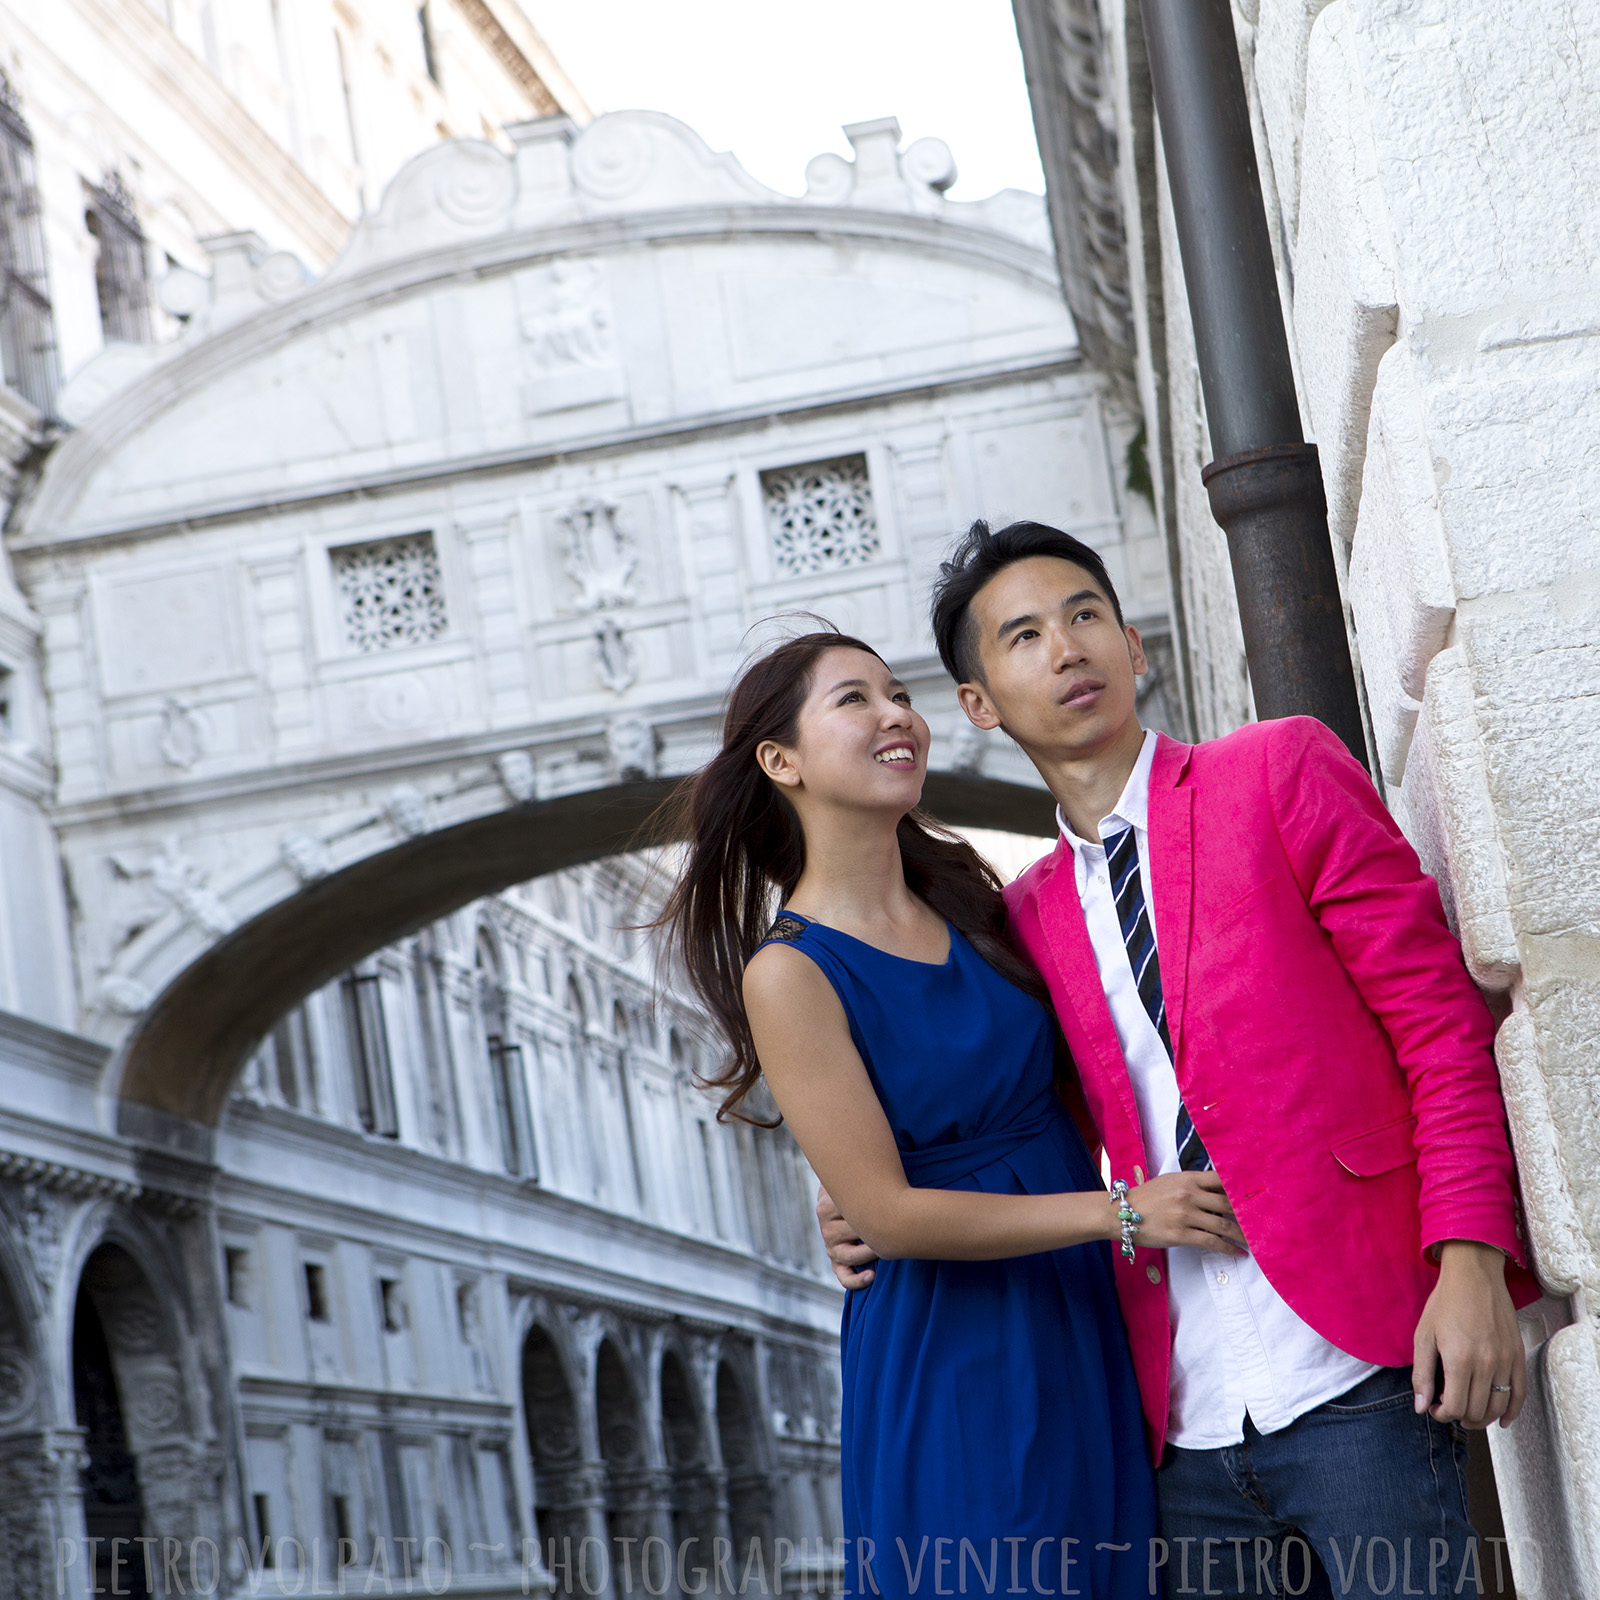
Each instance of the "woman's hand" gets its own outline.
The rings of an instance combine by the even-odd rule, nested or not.
[[[1135,1238],[1136,1245],[1155,1248],[1192,1247],[1234,1255],[1248,1255],[1248,1245],[1223,1188],[1222,1181],[1214,1171],[1185,1171],[1158,1176],[1129,1191],[1129,1205],[1143,1217]]]

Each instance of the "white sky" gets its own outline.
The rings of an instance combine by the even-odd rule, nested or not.
[[[840,124],[897,116],[907,141],[937,135],[952,147],[959,175],[951,197],[976,200],[1005,187],[1044,190],[1010,0],[809,0],[804,4],[747,0],[522,0],[523,7],[591,107],[601,110],[648,109],[668,112],[693,126],[714,150],[731,150],[756,178],[786,193],[803,192],[805,162],[824,149],[850,155]]]

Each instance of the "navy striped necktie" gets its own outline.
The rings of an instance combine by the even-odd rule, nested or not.
[[[1123,941],[1142,1002],[1171,1060],[1172,1051],[1155,940],[1144,897],[1136,832],[1132,826],[1104,841],[1109,873]],[[1211,1161],[1181,1099],[1176,1120],[1176,1142],[1180,1167],[1184,1170],[1207,1170]]]

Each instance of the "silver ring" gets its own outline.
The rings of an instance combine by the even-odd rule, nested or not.
[[[1512,1393],[1512,1385],[1490,1385],[1491,1392]]]

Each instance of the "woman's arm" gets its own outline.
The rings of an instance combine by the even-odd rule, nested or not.
[[[850,1033],[843,1007],[828,981],[808,956],[782,945],[770,945],[757,952],[745,971],[744,998],[762,1070],[779,1108],[822,1184],[877,1256],[983,1260],[1024,1255],[1121,1236],[1114,1209],[1104,1191],[1032,1195],[1000,1195],[913,1187],[907,1182],[894,1137]],[[1242,1249],[1244,1240],[1214,1174],[1181,1173],[1154,1180],[1140,1189],[1136,1203],[1144,1218],[1138,1240],[1152,1246],[1193,1245],[1214,1249]]]

